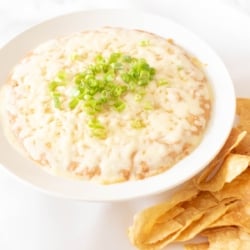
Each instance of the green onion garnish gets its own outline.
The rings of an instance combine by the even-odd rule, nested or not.
[[[160,86],[167,85],[170,83],[165,79],[161,79],[157,81],[157,85]]]
[[[54,104],[56,108],[60,109],[61,107],[60,94],[56,92],[53,92],[52,96],[53,98]]]
[[[151,102],[147,101],[144,103],[144,110],[153,110],[153,104]]]
[[[105,110],[112,109],[121,112],[126,108],[126,104],[124,100],[124,96],[129,93],[135,93],[135,100],[140,102],[143,98],[145,93],[145,87],[152,81],[155,74],[155,69],[151,67],[145,59],[132,57],[132,56],[116,52],[106,58],[101,54],[97,54],[94,60],[94,63],[90,65],[84,70],[73,76],[74,87],[72,91],[71,98],[68,103],[69,110],[73,110],[80,105],[90,117],[89,127],[93,136],[103,139],[107,134],[106,128],[95,118],[94,121],[91,117],[98,117],[98,115]],[[54,102],[56,108],[61,108],[60,95],[57,88],[60,86],[65,86],[69,78],[64,70],[59,71],[55,79],[49,83],[49,90],[53,96]],[[146,126],[140,119],[132,122],[131,126],[135,128],[140,128]],[[144,41],[143,44],[148,44],[150,41]]]
[[[79,103],[79,99],[78,98],[75,98],[71,99],[71,100],[69,104],[69,106],[71,110],[75,108],[78,104]]]
[[[131,121],[131,127],[135,129],[140,129],[145,127],[146,125],[143,121],[142,119],[135,119]]]
[[[107,137],[107,133],[106,128],[102,125],[98,119],[94,118],[89,121],[88,125],[91,131],[91,136],[96,137],[100,139],[105,139]]]
[[[74,99],[77,98],[85,102],[84,106],[87,107],[87,111],[93,114],[108,108],[113,108],[119,112],[121,112],[127,106],[121,101],[123,96],[129,92],[140,92],[140,90],[149,84],[155,74],[155,69],[148,64],[145,59],[138,59],[118,52],[116,53],[112,53],[108,58],[104,58],[103,55],[99,54],[95,57],[95,63],[88,66],[86,70],[75,75],[75,86],[79,92],[78,95],[72,97],[73,100],[70,101],[70,108],[75,108],[78,104]],[[122,83],[117,81],[118,78],[122,79]],[[72,105],[77,103],[77,105]],[[91,101],[87,100],[91,99]]]
[[[143,40],[141,41],[140,42],[140,46],[145,47],[150,45],[150,41],[148,40]]]
[[[177,66],[177,70],[179,71],[183,70],[183,67],[181,66]]]

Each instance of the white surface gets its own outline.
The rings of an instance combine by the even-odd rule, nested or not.
[[[0,175],[0,249],[7,250],[34,250],[72,250],[97,250],[101,249],[116,250],[130,250],[134,249],[127,240],[126,229],[132,221],[132,217],[135,211],[164,198],[164,195],[134,201],[112,204],[87,203],[64,200],[50,197],[30,188],[30,187],[18,182],[1,170]],[[236,87],[236,94],[250,97],[250,75],[249,71],[250,65],[250,19],[245,14],[241,14],[230,7],[220,5],[218,1],[184,1],[176,0],[166,1],[155,0],[151,1],[137,1],[135,6],[139,7],[143,5],[144,9],[166,15],[182,23],[205,39],[221,56],[230,72]],[[2,42],[24,27],[33,23],[34,14],[31,10],[33,17],[29,20],[29,14],[16,7],[12,19],[6,12],[2,12],[0,6],[1,16],[1,36]],[[132,6],[134,1],[130,1],[120,7]],[[21,15],[25,17],[26,22],[22,26]],[[240,1],[231,1],[233,6]],[[19,21],[13,22],[19,14]],[[167,249],[180,249],[175,246]],[[4,149],[0,149],[0,154],[4,153]],[[14,1],[7,1],[11,5]],[[24,4],[25,0],[18,2]],[[93,6],[95,1],[90,1]]]
[[[100,10],[98,11],[85,11],[62,16],[43,23],[34,27],[19,35],[0,50],[0,65],[2,65],[0,76],[0,82],[4,82],[9,73],[17,62],[35,46],[49,39],[78,31],[98,28],[101,26],[111,26],[138,29],[144,30],[148,32],[153,32],[163,37],[174,39],[175,42],[184,48],[206,65],[205,70],[210,83],[215,101],[213,104],[210,122],[202,141],[198,147],[189,155],[179,162],[169,170],[164,173],[139,181],[124,182],[111,185],[102,186],[92,182],[74,181],[50,176],[39,168],[34,167],[34,163],[19,155],[9,144],[5,138],[1,129],[0,132],[0,148],[4,149],[5,154],[0,155],[0,163],[15,175],[37,187],[44,190],[49,193],[53,193],[62,197],[67,197],[81,200],[96,201],[114,201],[135,198],[158,193],[163,190],[167,190],[173,188],[189,179],[199,172],[217,153],[224,143],[229,134],[234,121],[235,109],[235,95],[232,82],[229,75],[222,61],[210,48],[207,44],[181,26],[168,19],[136,11]],[[182,171],[186,167],[188,171]],[[8,56],[8,63],[5,61]],[[60,29],[63,25],[64,29]]]

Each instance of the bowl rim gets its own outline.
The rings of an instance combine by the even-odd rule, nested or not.
[[[60,36],[79,31],[79,28],[88,29],[111,25],[118,27],[131,28],[138,28],[155,33],[161,36],[166,36],[170,35],[176,42],[208,65],[205,70],[211,83],[214,96],[214,100],[212,116],[202,141],[200,144],[193,152],[164,173],[141,180],[125,182],[108,185],[102,185],[90,182],[79,182],[49,175],[39,168],[34,167],[34,163],[16,154],[16,150],[11,147],[6,140],[3,134],[3,129],[0,130],[0,145],[8,154],[0,154],[0,163],[6,171],[16,177],[23,182],[41,191],[51,195],[78,200],[95,201],[117,201],[133,199],[155,194],[175,188],[189,179],[202,170],[219,151],[225,142],[232,128],[235,115],[235,104],[236,106],[234,87],[230,76],[223,62],[207,43],[190,31],[170,19],[143,11],[136,10],[114,9],[97,9],[93,10],[85,10],[61,15],[47,20],[35,25],[16,36],[0,49],[0,62],[4,63],[4,69],[0,74],[0,79],[2,82],[12,68],[27,52],[38,44],[56,36]],[[3,59],[7,56],[10,60],[7,62]],[[32,37],[32,41],[27,42],[27,39]],[[184,166],[189,171],[183,171]],[[11,54],[14,49],[16,55]]]

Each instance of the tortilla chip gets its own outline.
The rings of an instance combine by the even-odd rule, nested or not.
[[[217,200],[211,193],[206,191],[202,191],[195,197],[189,201],[184,202],[182,205],[182,207],[186,209],[189,207],[194,207],[198,210],[200,211],[204,211],[211,207],[218,205],[218,201]]]
[[[206,190],[211,192],[215,192],[223,188],[224,184],[230,182],[244,171],[246,170],[250,163],[250,156],[235,154],[230,153],[226,158],[221,164],[220,168],[218,170],[211,179],[206,182],[203,182],[195,185],[201,190]]]
[[[178,205],[173,208],[169,210],[164,214],[158,218],[156,223],[158,224],[162,223],[166,223],[167,222],[173,218],[177,216],[184,211],[184,208],[179,205]]]
[[[172,210],[171,209],[175,207],[179,204],[196,196],[199,192],[195,186],[190,182],[183,189],[178,192],[174,194],[172,198],[166,202],[149,208],[135,215],[133,225],[129,228],[128,232],[128,236],[131,242],[136,246],[140,247],[145,245],[145,243],[152,233],[152,230],[155,224],[157,224],[159,218],[159,224],[162,220],[162,215],[167,217],[167,213]]]
[[[230,183],[225,184],[225,185],[220,191],[216,192],[213,193],[213,194],[218,200],[222,200],[226,198],[233,197],[237,198],[238,199],[243,200],[246,202],[250,202],[250,168],[248,168],[240,175],[236,178]]]
[[[181,232],[183,230],[191,224],[193,220],[198,220],[203,215],[204,211],[200,211],[195,208],[190,206],[181,214],[172,220],[180,224],[181,224],[181,226],[180,230],[179,230],[173,234],[167,234],[167,232],[165,232],[166,236],[157,242],[155,240],[154,243],[150,237],[149,239],[149,243],[152,244],[161,242],[161,247],[162,247],[168,244],[169,244],[175,240]]]
[[[205,243],[201,243],[193,244],[195,243],[191,244],[185,244],[184,247],[185,250],[209,250],[209,243],[207,242],[203,242]]]
[[[234,169],[231,164],[225,163],[224,171],[219,171],[217,176],[223,176],[224,183],[229,182],[233,179],[232,183],[226,183],[221,190],[216,192],[198,191],[191,182],[182,190],[174,195],[170,201],[161,204],[150,208],[143,211],[136,216],[134,221],[134,225],[130,228],[129,235],[131,242],[140,249],[151,250],[161,249],[167,245],[175,241],[185,241],[193,238],[207,228],[228,225],[238,225],[245,230],[250,223],[250,221],[245,219],[237,219],[238,224],[233,222],[237,216],[234,211],[239,211],[246,216],[250,216],[238,209],[241,199],[245,199],[247,196],[250,201],[250,190],[247,190],[250,184],[250,169],[245,170],[249,162],[249,157],[245,157],[240,155],[231,154],[228,161],[236,163],[241,167]],[[247,164],[244,163],[247,159]],[[245,171],[241,173],[244,169]],[[237,176],[240,172],[241,174]]]
[[[193,219],[192,223],[188,224],[190,225],[184,229],[180,230],[178,237],[176,237],[175,241],[185,241],[189,240],[193,238],[205,229],[211,224],[217,220],[224,215],[227,211],[233,207],[235,207],[238,201],[239,200],[237,200],[233,198],[229,198],[220,202],[215,206],[207,209],[203,212],[201,217],[197,220]]]
[[[250,234],[250,202],[248,202],[240,201],[230,212],[230,210],[224,215],[219,219],[210,225],[209,228],[221,227],[224,226],[236,226],[240,228],[244,231]]]
[[[211,162],[200,174],[193,178],[194,183],[197,187],[198,189],[203,190],[207,190],[208,186],[207,183],[216,170],[226,157],[232,150],[232,149],[236,147],[246,135],[246,133],[244,130],[243,132],[235,128],[233,128],[226,142],[223,147],[213,160]]]
[[[152,230],[152,233],[144,243],[145,245],[154,247],[154,249],[159,247],[161,248],[169,244],[174,241],[182,241],[191,239],[195,235],[196,235],[209,225],[220,217],[234,204],[235,200],[234,198],[226,199],[219,204],[213,196],[208,192],[202,192],[192,200],[185,202],[181,205],[185,209],[184,212],[177,216],[167,223],[167,224],[171,226],[177,222],[181,227],[175,232],[166,231],[167,227],[159,227],[158,223]],[[194,228],[194,224],[199,225]],[[192,230],[188,230],[192,228]]]
[[[250,99],[244,98],[237,98],[237,102],[236,113],[238,116],[238,123],[237,125],[238,129],[247,131],[248,133],[246,136],[239,145],[235,148],[234,152],[240,154],[250,155],[250,111],[249,113],[250,107]]]
[[[182,229],[182,224],[177,221],[173,220],[175,219],[171,219],[163,223],[156,223],[152,228],[150,236],[147,239],[144,243],[145,244],[152,244],[162,240],[170,235],[172,235]],[[196,212],[195,210],[194,212]]]
[[[234,153],[246,155],[250,156],[250,136],[250,132],[248,132],[249,134],[246,135],[241,142],[233,151]]]
[[[247,122],[250,122],[250,111],[249,113],[250,107],[250,98],[237,98],[236,103],[236,113],[239,117],[239,124],[243,124]],[[246,128],[248,132],[250,133],[250,127],[249,127],[247,128]]]
[[[151,233],[144,242],[144,244],[153,244],[160,241],[167,241],[172,240],[175,235],[177,236],[178,232],[183,229],[191,223],[195,218],[197,219],[202,216],[202,212],[206,211],[208,208],[213,207],[217,205],[217,201],[212,195],[207,192],[203,192],[196,197],[188,201],[184,201],[175,207],[179,211],[173,214],[172,210],[166,211],[165,215],[161,216],[160,220],[158,219],[151,229]],[[167,219],[163,224],[162,221],[163,218]],[[173,231],[173,228],[178,230]]]
[[[209,242],[206,242],[194,244],[188,244],[184,245],[185,249],[186,250],[225,250],[223,249],[230,250],[249,250],[250,248],[250,235],[236,227],[221,227],[216,229],[208,230],[204,231],[202,235],[208,237]]]
[[[229,250],[249,250],[250,248],[250,235],[236,227],[220,227],[222,228],[218,228],[210,230],[206,230],[202,235],[208,237],[209,244],[209,248],[208,249],[216,250],[220,250],[224,249]]]
[[[170,234],[166,237],[154,242],[152,238],[149,238],[144,244],[139,247],[139,249],[152,250],[162,249],[169,244],[173,242],[189,240],[189,239],[193,238],[193,234],[197,235],[199,233],[208,225],[219,218],[224,214],[225,214],[228,209],[233,206],[236,201],[233,199],[227,199],[223,201],[218,205],[201,211],[191,206],[186,209],[185,212],[173,219],[172,221],[178,222],[182,225],[181,229],[172,234]],[[186,229],[192,228],[194,224],[202,226],[196,227],[195,230],[191,231],[190,236],[187,232]]]

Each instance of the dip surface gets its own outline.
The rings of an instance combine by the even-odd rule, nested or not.
[[[164,172],[193,151],[200,144],[210,117],[212,98],[209,83],[204,72],[202,64],[195,58],[177,45],[170,39],[165,39],[153,34],[141,31],[116,28],[99,28],[101,29],[87,31],[48,41],[34,49],[14,68],[2,90],[2,114],[6,135],[15,145],[19,149],[49,172],[58,175],[98,181],[102,183],[111,183],[144,178]],[[100,98],[106,97],[105,101],[99,102]],[[86,79],[93,76],[92,82]],[[134,81],[139,78],[140,83]],[[86,86],[87,80],[91,84]]]

